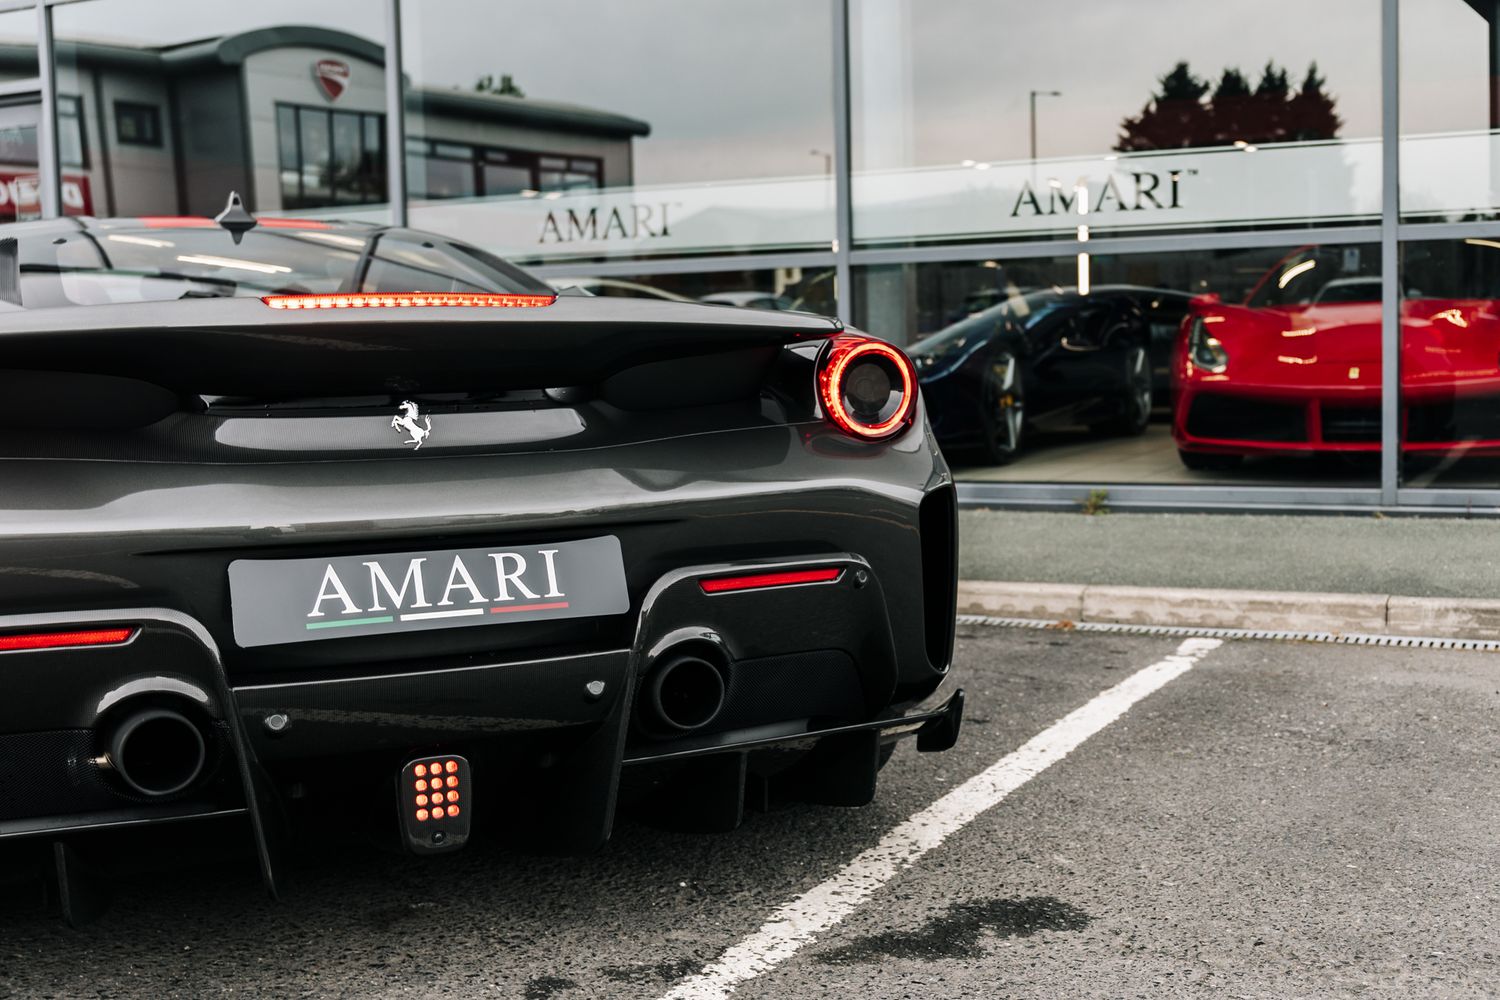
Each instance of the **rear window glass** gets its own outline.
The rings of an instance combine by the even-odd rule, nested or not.
[[[21,304],[25,308],[117,304],[195,298],[343,292],[514,292],[547,294],[552,290],[510,264],[475,248],[417,232],[325,226],[262,225],[244,234],[239,244],[218,225],[148,225],[135,220],[117,220],[89,226],[0,227],[0,238],[18,230]]]

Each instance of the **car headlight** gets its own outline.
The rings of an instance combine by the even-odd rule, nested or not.
[[[1191,322],[1188,345],[1188,356],[1191,363],[1205,372],[1217,374],[1225,371],[1229,361],[1229,356],[1221,341],[1209,335],[1202,317],[1195,317]]]

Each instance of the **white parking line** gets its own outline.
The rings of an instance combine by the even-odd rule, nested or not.
[[[891,830],[876,845],[863,851],[834,876],[779,909],[760,929],[729,949],[700,973],[679,983],[662,1000],[722,1000],[742,983],[776,968],[819,934],[838,923],[896,875],[1020,787],[1113,722],[1139,701],[1184,673],[1209,652],[1222,645],[1219,639],[1189,638],[1172,655],[1141,670],[1084,704],[1014,751]]]

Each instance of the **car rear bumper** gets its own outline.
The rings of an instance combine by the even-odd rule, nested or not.
[[[37,693],[26,722],[15,705],[2,723],[11,730],[2,769],[8,799],[0,811],[0,840],[240,815],[250,824],[266,884],[275,892],[280,818],[287,798],[321,794],[344,782],[377,788],[414,753],[462,753],[475,760],[482,791],[476,829],[483,829],[484,801],[525,801],[526,847],[576,853],[595,848],[609,836],[624,768],[711,758],[739,763],[739,784],[718,794],[723,800],[744,801],[745,759],[752,754],[803,754],[828,746],[844,747],[840,767],[851,788],[873,787],[878,745],[914,735],[923,751],[952,747],[961,720],[962,695],[945,672],[917,699],[897,690],[899,670],[880,583],[864,558],[843,555],[686,567],[663,576],[646,595],[631,644],[616,650],[360,676],[234,686],[208,630],[181,612],[153,607],[0,618],[0,633],[121,626],[136,630],[129,643],[101,648],[7,652],[4,666],[19,688]],[[201,709],[210,748],[205,774],[188,792],[152,800],[131,792],[112,771],[107,748],[115,709],[144,694],[160,702],[183,700]],[[719,720],[692,732],[661,736],[642,724],[641,683],[673,645],[702,634],[724,643],[729,683]],[[705,595],[698,582],[726,571],[781,572],[810,566],[839,568],[835,583]],[[35,729],[46,718],[65,726]]]

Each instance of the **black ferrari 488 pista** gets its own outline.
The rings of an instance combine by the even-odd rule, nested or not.
[[[734,827],[747,807],[779,797],[852,806],[871,800],[878,770],[902,736],[939,751],[956,740],[963,696],[951,686],[956,538],[954,486],[926,423],[913,364],[897,349],[814,315],[564,293],[474,247],[406,228],[252,217],[234,203],[218,218],[67,219],[0,226],[0,712],[0,866],[55,875],[64,913],[79,916],[91,866],[146,830],[245,848],[274,893],[298,844],[368,832],[419,853],[448,852],[478,838],[549,852],[589,852],[607,838],[621,801],[703,830]]]

